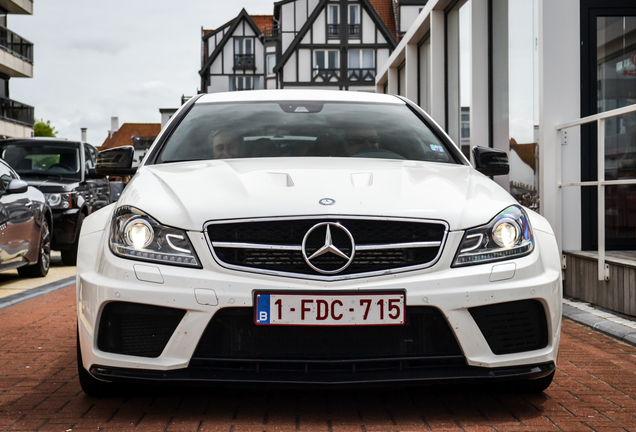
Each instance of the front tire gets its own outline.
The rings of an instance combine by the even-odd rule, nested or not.
[[[51,248],[51,233],[48,221],[45,218],[42,223],[40,234],[40,238],[38,256],[38,261],[34,264],[18,268],[18,274],[23,277],[44,277],[48,274],[51,260],[50,256]]]
[[[77,233],[75,241],[68,249],[61,251],[61,255],[62,261],[65,266],[75,266],[77,261],[78,248],[79,238],[81,230],[82,225],[85,218],[85,214],[81,213],[78,218],[77,223]]]
[[[81,353],[79,338],[79,331],[78,329],[77,340],[77,362],[79,382],[83,392],[89,396],[98,397],[105,397],[114,395],[116,389],[114,384],[110,382],[100,381],[95,378],[84,368]]]

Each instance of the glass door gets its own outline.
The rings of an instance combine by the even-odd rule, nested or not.
[[[596,8],[589,9],[587,34],[589,38],[587,48],[582,51],[582,65],[587,62],[586,74],[582,78],[582,117],[636,104],[636,7],[611,8],[626,3],[622,1],[605,1]],[[636,112],[608,119],[605,123],[605,180],[636,179]],[[636,185],[607,186],[605,190],[606,249],[636,249]],[[596,221],[597,205],[595,188],[582,188],[583,249],[593,249],[597,247]],[[582,175],[588,180],[596,180],[596,125],[582,128]]]

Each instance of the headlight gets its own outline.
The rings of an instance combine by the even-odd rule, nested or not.
[[[529,254],[534,249],[534,242],[531,228],[526,214],[520,207],[512,206],[499,213],[488,225],[467,230],[463,238],[453,265],[455,267],[516,258]]]
[[[133,207],[125,206],[118,209],[113,216],[109,243],[111,251],[118,256],[143,261],[155,262],[173,265],[201,268],[201,265],[185,231],[163,225],[147,214]]]
[[[45,196],[49,204],[52,209],[69,209],[74,207],[74,193],[46,193]]]

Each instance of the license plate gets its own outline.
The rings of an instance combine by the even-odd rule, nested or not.
[[[333,294],[332,295],[295,293],[287,294],[255,293],[255,321],[257,325],[285,325],[318,326],[387,325],[403,325],[405,317],[405,293],[389,293]]]

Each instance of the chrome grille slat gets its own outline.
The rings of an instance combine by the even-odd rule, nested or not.
[[[447,236],[448,226],[444,221],[394,218],[366,218],[350,216],[311,216],[299,218],[277,218],[210,222],[205,225],[205,233],[216,261],[222,266],[230,269],[282,276],[321,280],[338,280],[388,274],[431,267],[438,260]],[[331,275],[320,274],[310,267],[304,259],[301,244],[305,234],[316,225],[325,222],[337,222],[350,229],[355,241],[355,253],[351,265],[339,273]],[[317,258],[323,260],[321,265],[338,267],[337,263],[331,264],[336,257],[328,254]]]

